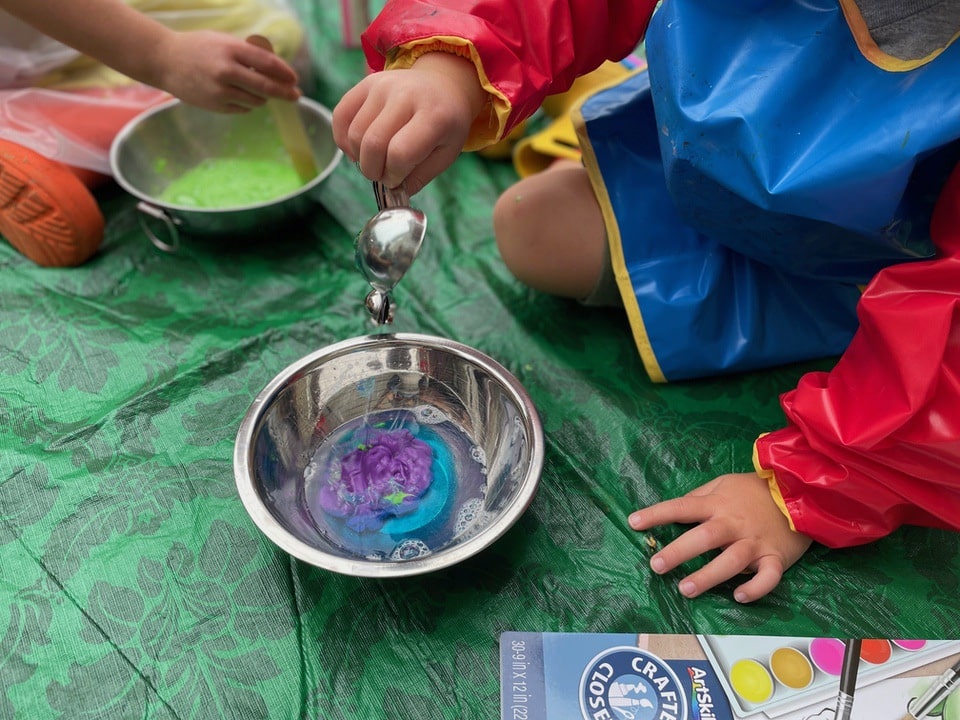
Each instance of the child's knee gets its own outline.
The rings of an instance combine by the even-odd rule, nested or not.
[[[556,244],[559,239],[556,235],[556,215],[563,210],[557,204],[563,202],[565,179],[552,172],[548,171],[519,180],[502,193],[495,204],[493,212],[494,231],[501,253],[514,257],[520,254],[538,253],[543,249],[542,245]]]
[[[506,190],[494,206],[493,221],[497,246],[508,269],[517,277],[528,284],[560,294],[587,292],[598,275],[606,240],[602,216],[585,170],[579,163],[559,162],[546,171],[524,178]]]
[[[537,233],[530,233],[539,213],[531,198],[523,196],[522,182],[508,188],[498,199],[493,208],[493,224],[496,243],[502,257],[508,268],[516,274],[518,265],[522,265],[527,254],[524,248]]]
[[[493,222],[495,232],[499,238],[502,234],[508,234],[514,231],[517,223],[522,221],[523,215],[518,206],[521,196],[515,188],[517,186],[511,186],[500,195],[493,208]]]

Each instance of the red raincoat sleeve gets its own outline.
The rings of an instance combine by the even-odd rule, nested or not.
[[[830,547],[858,545],[885,536],[904,523],[960,530],[960,166],[956,167],[941,195],[932,218],[931,233],[941,254],[938,259],[894,266],[881,271],[866,289],[858,305],[859,330],[833,371],[805,374],[797,388],[780,398],[790,426],[757,439],[755,447],[756,470],[771,480],[775,496],[779,492],[795,529]]]
[[[567,90],[576,78],[598,67],[606,60],[620,60],[634,51],[643,36],[657,0],[391,0],[362,35],[363,48],[370,68],[381,71],[401,48],[438,46],[472,58],[486,89],[502,103],[497,129],[488,140],[493,141],[505,136],[514,126],[537,110],[546,96]]]

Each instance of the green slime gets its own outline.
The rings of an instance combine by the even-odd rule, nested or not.
[[[227,208],[267,202],[297,190],[303,184],[293,166],[281,162],[248,158],[209,158],[169,183],[159,198],[167,204],[197,208]]]

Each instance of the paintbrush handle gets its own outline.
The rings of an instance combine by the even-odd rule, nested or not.
[[[845,643],[844,656],[840,679],[840,688],[835,716],[835,720],[849,720],[852,710],[859,665],[862,639],[847,639]]]
[[[908,711],[917,720],[923,720],[930,712],[934,708],[960,684],[960,663],[942,673],[931,685],[924,694],[908,706]]]
[[[851,716],[853,705],[854,696],[841,692],[838,697],[838,702],[834,717],[834,720],[848,720]]]
[[[852,696],[857,680],[862,640],[858,639],[850,639],[845,642],[845,651],[840,680],[840,684],[841,690]]]

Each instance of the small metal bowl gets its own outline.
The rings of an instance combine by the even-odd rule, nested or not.
[[[530,505],[538,486],[543,462],[543,436],[539,416],[523,387],[502,365],[474,349],[447,339],[415,334],[385,334],[354,338],[324,348],[287,367],[256,397],[240,425],[235,444],[234,471],[240,498],[256,526],[281,549],[306,563],[345,575],[381,578],[416,575],[441,569],[473,556],[502,536]],[[330,450],[343,436],[344,428],[357,426],[365,417],[373,427],[401,419],[414,425],[420,439],[445,438],[433,460],[433,480],[417,509],[405,515],[389,517],[379,529],[350,530],[342,516],[330,515],[318,501],[323,484],[337,479],[321,468],[335,466],[340,455]],[[438,466],[441,454],[448,461]],[[329,466],[321,457],[334,459]]]
[[[158,248],[172,252],[180,246],[180,233],[200,235],[248,235],[303,215],[317,204],[320,186],[341,160],[342,153],[333,141],[332,114],[325,106],[306,98],[300,98],[297,107],[307,135],[318,172],[316,176],[292,192],[262,203],[220,208],[197,208],[164,202],[160,197],[170,183],[206,160],[227,157],[290,162],[272,115],[266,106],[245,113],[231,114],[211,112],[174,100],[149,109],[128,122],[111,144],[110,161],[112,175],[121,187],[139,200],[140,222],[145,233]],[[159,224],[164,230],[158,235],[155,229]]]

